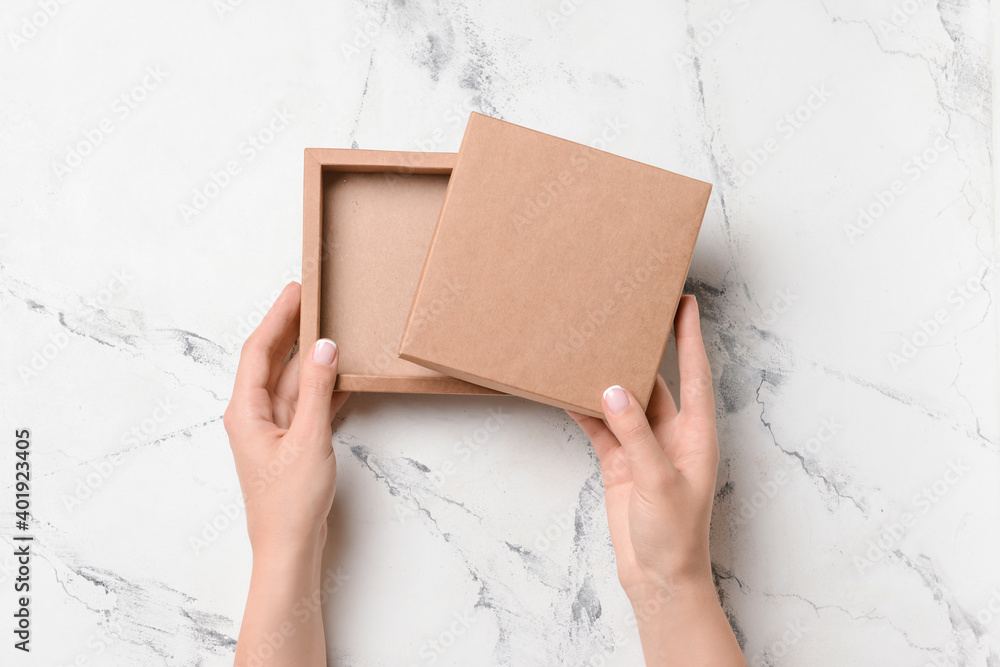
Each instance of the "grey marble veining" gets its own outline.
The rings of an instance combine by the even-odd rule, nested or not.
[[[713,563],[723,604],[751,665],[1000,665],[1000,441],[998,390],[991,5],[983,0],[644,2],[583,1],[258,3],[223,0],[163,4],[19,2],[2,10],[0,129],[0,343],[4,434],[29,427],[33,446],[33,650],[28,660],[4,641],[0,662],[19,665],[230,665],[249,578],[250,559],[239,488],[221,421],[242,342],[282,286],[300,273],[302,148],[309,146],[448,151],[457,150],[468,112],[485,113],[712,182],[715,188],[687,283],[698,299],[716,384],[722,453],[712,531]],[[617,584],[597,461],[581,431],[560,411],[510,398],[365,395],[349,400],[334,437],[340,473],[327,553],[324,610],[333,665],[637,665],[642,657],[627,600]],[[4,475],[1,509],[0,601],[13,606],[12,476]],[[14,467],[5,439],[2,466]],[[676,375],[670,353],[662,370]]]

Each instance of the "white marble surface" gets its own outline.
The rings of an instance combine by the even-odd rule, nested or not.
[[[222,424],[242,336],[299,267],[302,149],[307,146],[456,150],[470,108],[717,183],[691,270],[717,383],[723,456],[711,538],[719,591],[753,665],[1000,665],[1000,455],[989,6],[984,0],[755,0],[619,3],[603,0],[476,2],[73,2],[10,0],[0,11],[0,236],[2,395],[0,603],[3,665],[210,665],[231,663],[251,565],[236,477]],[[596,461],[583,435],[562,412],[514,399],[370,396],[352,397],[334,438],[340,473],[328,562],[341,581],[324,606],[334,665],[637,665],[642,656],[614,570]],[[31,428],[34,472],[33,650],[29,658],[13,650],[13,429]],[[183,215],[230,160],[240,169],[196,215]],[[454,444],[482,436],[492,409],[509,418],[474,451]],[[66,150],[98,135],[105,135],[78,163]],[[858,225],[858,208],[874,211]]]

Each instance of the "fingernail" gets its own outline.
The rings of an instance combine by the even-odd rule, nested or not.
[[[619,414],[625,410],[629,404],[629,400],[627,395],[620,385],[615,385],[605,390],[603,395],[605,403],[612,414]]]
[[[324,365],[331,365],[337,354],[337,346],[332,340],[326,339],[321,339],[316,342],[314,348],[312,358],[314,362]]]

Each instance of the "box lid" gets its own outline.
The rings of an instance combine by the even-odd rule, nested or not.
[[[400,344],[400,357],[476,384],[599,417],[603,390],[615,383],[627,387],[645,408],[662,358],[711,189],[710,184],[475,113],[470,117]]]

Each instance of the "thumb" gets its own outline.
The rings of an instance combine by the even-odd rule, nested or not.
[[[319,437],[330,431],[334,415],[331,402],[334,388],[336,382],[339,351],[335,343],[328,339],[319,339],[309,355],[303,355],[301,362],[298,398],[294,417],[290,429],[305,438]]]
[[[651,494],[659,492],[675,477],[676,471],[667,458],[661,445],[653,433],[646,415],[632,394],[617,384],[604,391],[603,402],[605,417],[610,429],[626,451],[637,490],[645,494]]]

